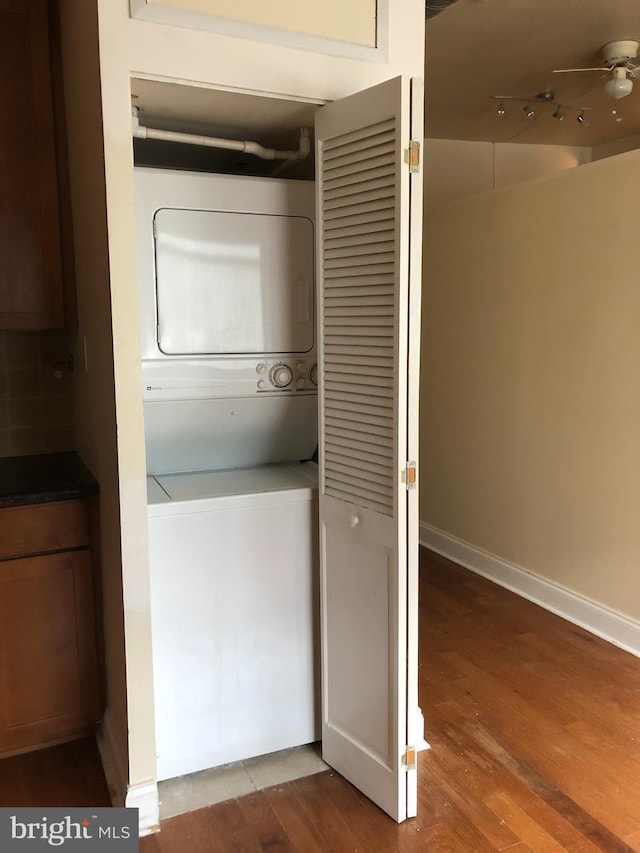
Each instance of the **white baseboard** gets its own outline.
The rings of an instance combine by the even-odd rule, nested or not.
[[[159,799],[156,781],[137,785],[129,786],[127,768],[123,763],[121,753],[117,746],[110,708],[106,709],[102,725],[97,735],[97,742],[113,807],[139,808],[139,835],[143,836],[159,830]]]
[[[441,555],[531,601],[640,658],[640,624],[617,613],[550,582],[425,523],[420,521],[420,544]]]
[[[159,831],[159,800],[157,782],[151,782],[132,786],[128,789],[125,802],[126,807],[138,808],[139,812],[139,835],[144,836]]]

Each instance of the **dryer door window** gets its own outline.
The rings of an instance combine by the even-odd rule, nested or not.
[[[154,217],[158,346],[162,352],[171,355],[200,355],[294,353],[309,352],[314,346],[313,226],[309,218],[203,210],[161,208]]]

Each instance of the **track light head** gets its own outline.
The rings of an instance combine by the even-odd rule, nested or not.
[[[503,101],[500,101],[499,105],[497,109],[497,114],[500,116],[504,116],[506,112]]]
[[[586,123],[586,116],[585,118],[584,113],[583,111],[577,116],[576,121],[581,125],[585,125]]]
[[[530,104],[526,104],[523,108],[523,110],[528,118],[532,119],[535,115],[535,110]]]
[[[555,119],[560,122],[564,120],[566,117],[565,113],[564,113],[558,108],[553,112],[552,117]]]

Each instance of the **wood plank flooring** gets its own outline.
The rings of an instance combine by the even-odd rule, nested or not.
[[[629,853],[640,850],[640,661],[543,610],[425,550],[421,555],[420,626],[420,699],[432,750],[419,757],[419,817],[397,826],[336,773],[325,772],[166,821],[159,834],[141,839],[141,853],[253,853],[278,851],[344,853],[462,853],[505,851],[509,853]]]
[[[435,555],[423,551],[420,599],[420,697],[432,750],[419,756],[419,817],[397,826],[338,775],[328,771],[165,821],[161,833],[141,839],[141,853],[248,853],[290,851],[294,853],[465,853],[499,851],[511,853],[621,853],[640,852],[640,661],[558,618]],[[0,805],[107,805],[109,801],[95,745],[89,739],[0,762]]]
[[[111,800],[94,736],[0,760],[0,807],[102,807],[111,807]]]

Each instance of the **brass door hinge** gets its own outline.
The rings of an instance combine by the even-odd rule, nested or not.
[[[402,757],[402,763],[406,771],[415,770],[417,766],[417,752],[415,748],[411,746],[406,746],[404,753]]]
[[[407,489],[415,489],[417,486],[417,468],[415,462],[407,462],[403,474],[403,480]]]
[[[404,160],[409,166],[409,171],[412,173],[418,173],[420,170],[420,157],[421,143],[416,140],[410,140],[408,148],[404,152]]]

